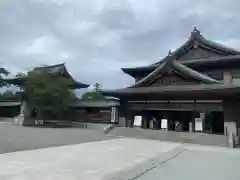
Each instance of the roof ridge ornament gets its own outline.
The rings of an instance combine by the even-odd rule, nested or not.
[[[191,36],[197,36],[201,35],[200,30],[199,30],[195,27],[194,26],[192,33],[191,31]]]
[[[171,56],[172,54],[171,48],[170,50],[169,48],[168,56]]]

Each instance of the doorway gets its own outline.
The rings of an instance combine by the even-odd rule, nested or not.
[[[156,110],[154,111],[149,111],[152,117],[155,117],[156,120],[155,125],[156,129],[161,129],[161,119],[166,118],[168,121],[168,130],[171,131],[175,131],[176,129],[176,122],[179,122],[181,126],[181,128],[180,126],[181,131],[189,131],[189,123],[192,122],[192,118],[193,116],[192,111],[188,111],[170,110]]]
[[[206,131],[209,133],[223,135],[224,133],[224,119],[223,112],[219,111],[211,111],[213,112],[208,112],[206,118]]]
[[[181,131],[189,132],[189,123],[192,122],[192,118],[193,116],[192,111],[171,111],[171,113],[170,120],[172,121],[172,125],[171,130],[175,130],[176,126],[175,128],[175,123],[178,122],[179,122],[181,127],[180,126]]]

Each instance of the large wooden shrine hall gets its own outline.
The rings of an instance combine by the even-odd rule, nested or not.
[[[230,48],[206,39],[195,27],[188,39],[181,47],[170,53],[164,58],[158,62],[148,66],[132,68],[122,68],[123,72],[131,76],[135,79],[135,84],[129,87],[115,90],[103,90],[104,95],[118,97],[121,103],[120,110],[120,116],[119,123],[123,123],[124,126],[133,127],[134,118],[137,114],[142,116],[142,128],[159,129],[159,119],[164,118],[170,119],[170,129],[174,130],[174,126],[171,125],[176,121],[180,121],[182,125],[182,131],[195,131],[199,130],[205,132],[219,134],[231,135],[235,141],[238,141],[238,134],[237,130],[240,126],[240,51]],[[124,122],[120,122],[123,118]]]

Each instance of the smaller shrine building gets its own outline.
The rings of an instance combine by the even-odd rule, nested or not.
[[[119,105],[119,99],[106,97],[104,99],[96,100],[79,100],[74,104],[69,107],[69,110],[65,117],[61,117],[63,118],[58,120],[62,121],[78,122],[93,123],[116,123],[118,114],[117,113],[117,109]],[[27,101],[24,97],[24,92],[20,92],[16,94],[16,99],[12,100],[0,101],[0,108],[1,110],[0,117],[5,118],[12,118],[16,117],[20,114],[23,107],[24,101]],[[75,80],[74,79],[67,70],[67,69],[64,63],[50,66],[38,67],[32,70],[36,72],[53,73],[63,77],[69,79],[71,83],[69,88],[74,89],[80,89],[89,87],[89,85]],[[28,77],[26,76],[22,76],[18,77],[5,79],[9,84],[13,84],[19,86],[23,86]],[[28,113],[25,113],[25,119],[23,122],[24,125],[32,125],[34,117],[31,116],[33,109],[28,106]],[[46,122],[51,120],[44,119],[45,123]]]

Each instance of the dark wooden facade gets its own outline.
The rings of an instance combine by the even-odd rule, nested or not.
[[[63,119],[45,119],[45,122],[55,120],[79,122],[92,123],[105,123],[110,124],[110,123],[114,124],[117,123],[118,119],[118,109],[120,104],[118,99],[106,99],[104,100],[79,100],[79,102],[71,106],[67,112],[66,113],[64,118],[62,117]],[[20,112],[21,107],[21,103],[20,99],[14,101],[12,100],[0,101],[0,118],[13,118],[17,116]]]
[[[118,117],[118,109],[120,104],[118,99],[114,98],[115,99],[109,98],[105,98],[107,99],[97,100],[81,100],[76,104],[73,106],[72,111],[72,117],[71,119],[76,122],[98,123],[117,123]]]
[[[110,107],[95,107],[87,108],[81,107],[83,108],[78,108],[74,110],[73,115],[73,121],[79,122],[96,123],[111,123],[111,113],[112,111]]]
[[[174,52],[170,52],[167,56],[157,63],[148,66],[133,68],[122,68],[123,72],[135,78],[135,84],[127,88],[115,90],[103,90],[104,95],[114,96],[120,98],[122,111],[123,115],[128,119],[133,116],[135,112],[146,112],[150,110],[161,111],[173,110],[184,111],[196,111],[200,112],[211,111],[223,112],[225,132],[234,132],[235,137],[237,136],[236,129],[240,128],[238,112],[240,93],[240,51],[227,47],[206,39],[202,36],[199,30],[194,29],[189,38],[183,45]]]
[[[16,116],[20,113],[20,108],[21,104],[20,100],[7,100],[3,101],[4,100],[0,101],[0,117],[3,118],[12,118]]]

